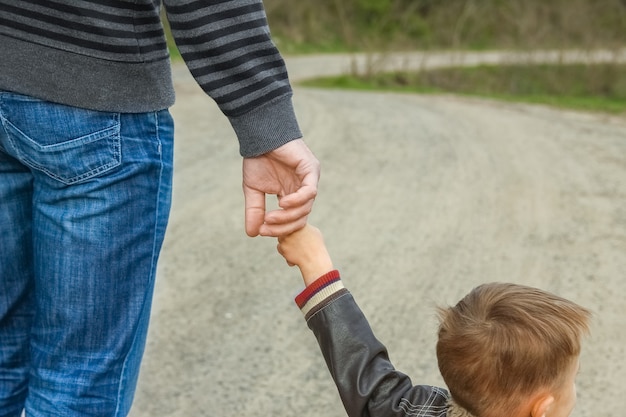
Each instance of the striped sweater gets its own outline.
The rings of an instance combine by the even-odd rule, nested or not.
[[[161,20],[160,0],[0,0],[0,89],[33,96],[42,99],[95,110],[132,113],[161,110],[173,105],[174,96],[169,57]],[[271,40],[262,0],[163,0],[174,38],[187,65],[197,82],[215,101],[230,121],[240,141],[240,151],[243,156],[257,156],[301,136],[291,102],[292,93],[284,61]]]

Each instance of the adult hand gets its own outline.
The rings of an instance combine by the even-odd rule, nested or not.
[[[276,237],[288,234],[300,229],[306,224],[308,214],[310,213],[316,196],[320,173],[320,163],[306,145],[302,139],[297,139],[261,156],[243,159],[243,189],[245,200],[245,223],[246,233],[252,237],[259,235]],[[280,209],[266,212],[266,194],[277,195]]]

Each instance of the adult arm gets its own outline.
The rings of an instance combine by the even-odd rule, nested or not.
[[[311,210],[316,195],[320,172],[320,163],[302,140],[295,140],[302,137],[295,115],[291,99],[292,93],[285,64],[271,39],[262,0],[165,0],[167,15],[174,38],[183,58],[195,79],[208,95],[212,97],[231,123],[239,140],[240,152],[243,157],[243,187],[245,199],[245,221],[246,233],[251,236],[261,235],[276,236],[287,234],[303,227]],[[280,210],[265,212],[265,194],[278,195]]]
[[[165,0],[164,2],[172,34],[181,54],[193,76],[204,91],[215,100],[221,110],[229,119],[239,139],[241,156],[255,157],[276,149],[288,142],[302,136],[298,126],[291,101],[292,91],[284,61],[271,39],[262,0]]]

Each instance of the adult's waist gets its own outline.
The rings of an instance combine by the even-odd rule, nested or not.
[[[53,102],[95,110],[128,113],[135,113],[161,110],[170,107],[175,99],[169,58],[150,62],[129,62],[111,61],[61,50],[9,37],[4,35],[0,36],[0,89],[28,95]]]

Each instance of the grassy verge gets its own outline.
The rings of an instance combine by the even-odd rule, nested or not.
[[[369,76],[344,76],[311,80],[303,83],[304,85],[328,88],[344,88],[366,90],[382,90],[413,93],[451,93],[484,97],[503,100],[545,104],[559,107],[595,111],[599,111],[626,115],[626,69],[626,65],[608,64],[596,65],[523,65],[483,66],[422,71],[418,72],[381,73]]]
[[[341,53],[358,52],[357,48],[351,48],[344,44],[341,40],[335,38],[314,43],[310,43],[303,41],[295,41],[286,36],[279,36],[273,36],[273,41],[283,55],[301,55],[327,53]]]

